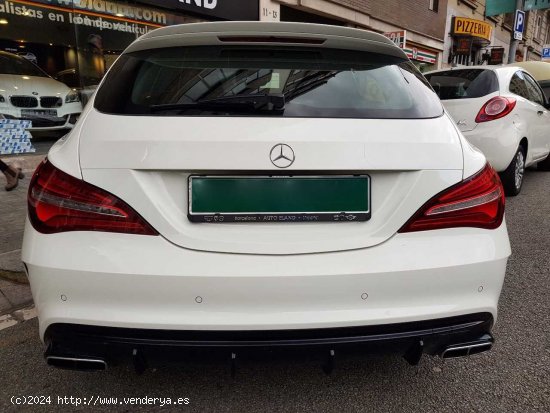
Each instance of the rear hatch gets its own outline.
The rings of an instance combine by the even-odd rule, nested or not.
[[[426,77],[442,101],[446,109],[455,121],[461,132],[465,132],[473,130],[477,125],[475,121],[476,117],[480,110],[488,100],[495,96],[499,96],[499,91],[498,79],[493,70],[473,68],[471,69],[456,69],[426,74]]]
[[[463,157],[459,136],[443,110],[436,96],[409,61],[370,53],[289,47],[224,47],[154,49],[121,56],[97,93],[93,107],[88,107],[80,138],[80,162],[84,179],[115,194],[134,208],[164,237],[175,245],[196,250],[248,254],[295,254],[340,251],[374,246],[392,237],[429,198],[462,179]],[[321,179],[340,177],[370,177],[363,194],[368,199],[368,211],[363,220],[357,219],[356,211],[340,211],[328,222],[295,221],[291,217],[306,210],[292,211],[285,220],[250,222],[192,222],[189,216],[189,196],[195,196],[189,185],[190,176],[231,178],[246,186],[251,178],[268,180]],[[334,190],[327,184],[326,191],[316,195],[340,205],[345,193]],[[210,195],[227,203],[243,201],[243,192],[238,195],[223,193]],[[281,144],[292,152],[284,152],[293,162],[278,163],[276,152]],[[303,196],[294,190],[287,197]]]

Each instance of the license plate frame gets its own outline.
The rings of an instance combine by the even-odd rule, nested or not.
[[[371,218],[371,197],[372,189],[370,176],[366,174],[358,175],[292,175],[279,176],[237,175],[232,176],[224,175],[189,175],[188,180],[188,220],[195,223],[230,223],[237,222],[241,223],[296,222],[364,222]],[[234,211],[222,211],[218,212],[206,211],[200,208],[193,210],[193,181],[198,179],[207,180],[215,179],[236,180],[240,181],[250,179],[278,182],[282,180],[320,180],[343,180],[353,179],[366,185],[365,198],[360,200],[366,202],[366,208],[349,210],[315,211],[278,211],[274,212]]]

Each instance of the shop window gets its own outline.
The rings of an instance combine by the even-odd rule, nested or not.
[[[345,22],[310,13],[287,6],[281,5],[280,14],[280,21],[296,22],[315,23],[332,25],[343,26],[346,24]]]
[[[513,13],[508,13],[504,15],[503,27],[508,28],[506,29],[511,30],[513,26],[515,17]]]
[[[476,10],[478,6],[478,2],[475,0],[458,0],[458,2],[463,4],[469,7],[473,10]]]
[[[543,16],[537,15],[536,17],[536,21],[535,30],[534,39],[541,39],[542,17]]]
[[[0,8],[0,51],[22,57],[68,87],[78,89],[83,96],[90,96],[101,80],[105,73],[126,47],[140,36],[159,27],[203,20],[198,18],[166,8],[160,8],[126,0],[92,1],[62,0],[38,0],[24,3],[25,14],[19,12],[20,7]]]
[[[429,10],[431,10],[437,13],[439,8],[439,0],[429,0]]]

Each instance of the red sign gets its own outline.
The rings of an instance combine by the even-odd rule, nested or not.
[[[489,64],[494,65],[501,64],[503,63],[504,53],[504,48],[492,48],[490,53],[490,57]]]
[[[462,54],[467,55],[470,53],[471,49],[471,42],[472,42],[471,38],[457,38],[456,41],[456,46],[455,53],[458,54]]]

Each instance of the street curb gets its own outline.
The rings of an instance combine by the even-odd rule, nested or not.
[[[10,273],[24,273],[24,267],[21,258],[21,248],[16,250],[8,251],[0,254],[0,279],[2,276],[2,272],[9,272],[5,277],[10,278]]]
[[[0,316],[0,331],[16,325],[23,322],[36,318],[38,314],[36,309],[33,304],[27,303],[18,309],[11,312],[7,314]]]
[[[20,284],[24,284],[28,285],[29,281],[25,273],[23,272],[17,272],[6,270],[0,269],[0,279],[2,279]]]
[[[22,155],[13,156],[15,155],[8,156],[2,155],[2,160],[3,158],[6,163],[10,164],[14,163],[18,163],[19,165],[25,173],[32,173],[40,163],[46,156],[45,154],[40,154],[38,155],[28,155],[20,156]]]

